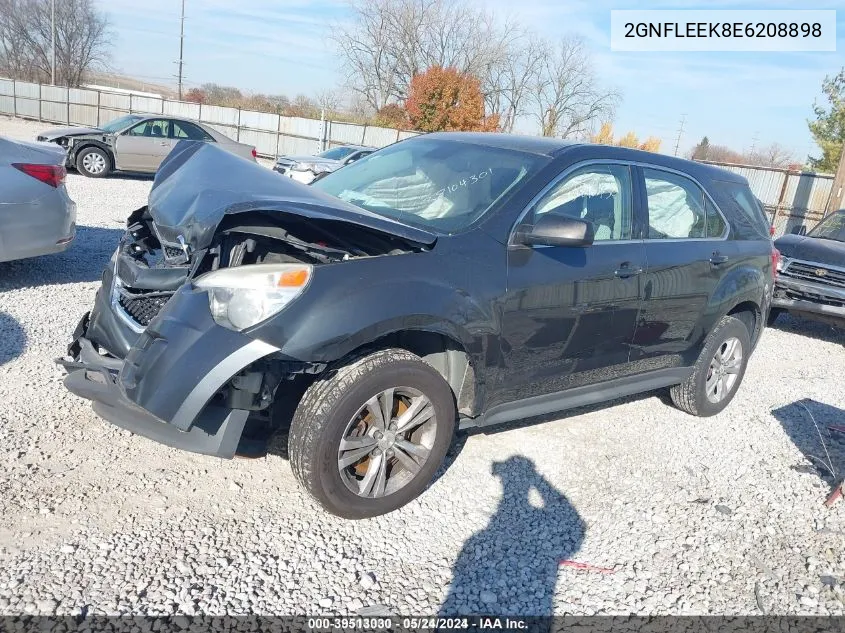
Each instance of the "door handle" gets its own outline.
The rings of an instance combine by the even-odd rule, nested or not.
[[[161,144],[159,145],[164,146],[169,146],[170,144],[170,142],[168,141],[163,141],[159,143]]]
[[[711,264],[715,265],[719,265],[725,263],[729,260],[729,257],[721,254],[718,251],[713,253],[709,260]]]
[[[629,262],[624,262],[614,273],[616,277],[621,278],[627,278],[641,274],[644,270],[640,267],[632,267]]]

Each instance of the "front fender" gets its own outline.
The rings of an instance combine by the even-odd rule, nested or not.
[[[77,154],[84,148],[94,146],[106,151],[111,158],[114,165],[114,149],[112,144],[102,138],[98,138],[72,137],[69,141],[68,153],[67,158],[67,163],[72,165],[75,164]]]
[[[496,284],[504,284],[504,270],[498,275],[458,260],[440,275],[434,269],[439,264],[429,252],[350,261],[316,268],[309,289],[275,318],[246,333],[277,347],[285,356],[308,362],[330,362],[343,357],[358,348],[391,333],[410,330],[423,330],[442,334],[459,342],[474,360],[480,360],[489,338],[496,336],[500,329],[494,299],[503,292]]]

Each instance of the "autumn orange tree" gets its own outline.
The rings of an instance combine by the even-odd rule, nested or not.
[[[428,132],[439,131],[495,131],[499,129],[499,115],[485,116],[483,97],[478,79],[451,67],[432,66],[424,72],[417,74],[412,78],[405,106],[411,126],[415,129]]]
[[[661,139],[654,137],[650,137],[640,143],[638,136],[633,132],[629,132],[615,141],[612,123],[604,122],[598,132],[590,137],[591,142],[640,149],[647,151],[655,152],[659,151],[661,143]]]

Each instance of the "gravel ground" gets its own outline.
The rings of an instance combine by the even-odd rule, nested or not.
[[[845,614],[845,501],[826,509],[822,506],[832,480],[828,470],[845,471],[845,440],[828,436],[826,424],[845,423],[845,331],[787,318],[765,333],[735,401],[724,413],[704,421],[667,406],[665,395],[655,393],[573,412],[529,426],[512,425],[501,432],[468,436],[457,441],[442,475],[420,499],[388,516],[351,523],[324,514],[294,483],[288,462],[280,457],[227,461],[176,451],[116,429],[96,417],[86,402],[67,393],[52,359],[61,355],[79,318],[92,304],[102,269],[114,247],[127,214],[144,203],[151,180],[130,178],[86,179],[72,173],[66,186],[79,207],[79,234],[72,248],[63,254],[0,265],[0,462],[0,614],[41,613],[80,614],[231,614],[354,613],[366,607],[402,615],[479,611],[530,614]],[[0,135],[33,139],[39,124],[0,118]],[[612,570],[611,574],[559,565],[560,560],[573,560]]]

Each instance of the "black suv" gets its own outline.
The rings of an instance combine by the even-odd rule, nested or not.
[[[774,243],[782,256],[778,263],[778,273],[769,321],[770,325],[784,311],[836,326],[845,327],[845,208],[830,214],[808,233],[803,225],[795,227],[792,234],[781,237]]]
[[[743,178],[707,165],[630,149],[497,134],[437,133],[395,143],[306,187],[208,144],[179,143],[158,172],[147,205],[129,216],[128,228],[103,277],[93,310],[82,318],[68,352],[66,388],[94,402],[94,410],[109,422],[175,447],[225,457],[250,452],[280,429],[289,429],[288,452],[295,477],[330,513],[358,519],[391,511],[418,496],[434,476],[458,428],[482,427],[669,386],[675,404],[695,416],[719,413],[735,395],[770,309],[775,261],[768,223]]]

